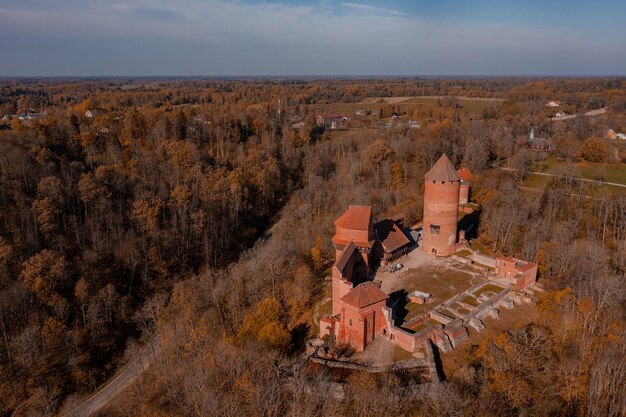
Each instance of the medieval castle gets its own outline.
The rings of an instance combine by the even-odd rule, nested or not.
[[[386,219],[375,223],[371,206],[350,205],[347,211],[335,221],[336,231],[332,239],[336,252],[336,261],[332,268],[332,314],[320,320],[320,337],[329,336],[338,343],[351,345],[360,352],[377,337],[386,337],[408,352],[415,352],[429,339],[446,352],[467,337],[467,325],[472,319],[454,318],[439,314],[439,319],[444,325],[417,332],[398,326],[393,317],[393,306],[388,305],[389,297],[371,278],[370,273],[374,264],[387,265],[407,253],[418,243],[421,250],[431,256],[442,257],[449,256],[464,247],[459,241],[458,224],[460,207],[468,205],[472,174],[466,169],[456,170],[445,153],[425,175],[423,226],[421,242],[414,242],[406,232],[401,217]],[[492,259],[496,276],[509,280],[511,289],[521,290],[535,282],[537,269],[535,264],[510,258]],[[439,313],[432,311],[431,316]]]

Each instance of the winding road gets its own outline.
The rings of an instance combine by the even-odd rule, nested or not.
[[[133,384],[154,361],[160,352],[160,344],[153,339],[141,352],[136,358],[126,365],[110,380],[89,397],[82,403],[71,410],[59,415],[62,417],[87,417],[93,415],[105,407],[119,395]]]
[[[135,382],[155,361],[161,352],[159,340],[156,338],[149,342],[137,357],[132,360],[126,365],[120,369],[118,373],[79,405],[68,411],[63,412],[58,415],[61,417],[88,417],[93,415],[104,408],[114,400]],[[280,223],[285,220],[285,216],[281,215],[280,219],[267,230],[262,239],[269,240],[273,232]],[[286,214],[290,214],[295,210],[293,209]]]

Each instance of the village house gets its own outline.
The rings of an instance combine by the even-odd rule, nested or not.
[[[46,114],[47,113],[33,112],[32,112],[28,111],[30,112],[18,114],[18,119],[21,120],[38,120],[43,118]]]
[[[317,115],[316,120],[318,126],[322,126],[326,128],[331,130],[342,129],[347,129],[352,116],[345,114],[320,114],[322,115]]]
[[[554,146],[551,140],[548,138],[535,137],[534,128],[532,128],[529,135],[528,146],[532,150],[550,152],[554,150]]]
[[[546,104],[547,107],[559,107],[560,105],[560,101],[556,100],[550,100],[552,101],[548,101]]]
[[[605,132],[605,137],[608,139],[616,139],[617,137],[617,136],[616,132],[612,129],[608,129],[606,133]]]

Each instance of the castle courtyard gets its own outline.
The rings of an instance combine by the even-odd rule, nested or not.
[[[467,266],[457,265],[448,258],[437,258],[416,248],[397,261],[404,264],[404,268],[398,272],[392,273],[379,268],[375,275],[374,279],[381,282],[381,290],[390,295],[390,305],[396,304],[393,309],[396,319],[407,322],[432,310],[442,303],[452,298],[473,286],[486,281],[480,274],[469,270]],[[405,303],[406,294],[414,291],[419,291],[431,294],[431,298],[426,304]]]

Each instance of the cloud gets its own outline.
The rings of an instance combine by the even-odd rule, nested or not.
[[[16,2],[12,0],[0,0],[0,48],[4,51],[0,63],[0,75],[236,75],[439,74],[443,75],[508,74],[567,74],[626,73],[626,49],[622,38],[594,40],[567,28],[533,24],[483,23],[439,21],[358,3],[337,3],[350,13],[336,13],[334,3],[325,1],[305,5],[292,3],[213,0],[179,0],[175,3],[164,0],[57,0]]]
[[[399,11],[370,5],[366,4],[349,2],[343,2],[339,4],[345,8],[354,10],[376,14],[389,15],[402,16],[406,16],[406,13]]]
[[[167,20],[180,21],[182,17],[176,12],[171,10],[151,8],[146,8],[141,7],[130,9],[130,15],[139,19],[150,19],[162,21],[169,21]]]

